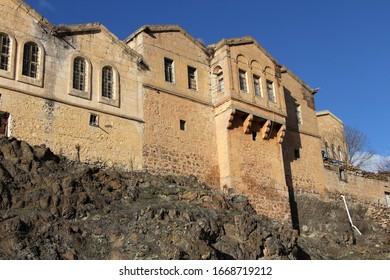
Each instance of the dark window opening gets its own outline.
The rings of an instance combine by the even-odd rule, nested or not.
[[[90,126],[98,127],[99,125],[98,120],[98,116],[94,114],[90,114],[90,118],[89,123]]]
[[[102,96],[108,98],[108,99],[112,99],[113,97],[113,90],[114,82],[113,75],[113,71],[112,67],[108,66],[104,66],[102,70]]]
[[[247,81],[246,72],[240,69],[239,72],[239,80],[240,90],[244,92],[248,92],[247,85]]]
[[[8,136],[8,127],[9,117],[9,113],[4,112],[0,112],[0,135],[3,135]]]
[[[23,58],[23,60],[22,75],[34,78],[37,78],[38,68],[38,51],[39,53],[38,45],[32,42],[29,42],[24,45]]]
[[[6,34],[0,33],[0,69],[3,70],[8,71],[9,69],[9,65],[10,45],[10,38]]]
[[[295,159],[299,159],[300,157],[300,150],[299,149],[295,149],[294,152]]]
[[[172,83],[174,82],[173,62],[173,60],[166,58],[164,59],[165,77],[165,81]]]
[[[86,79],[86,63],[84,59],[80,57],[78,57],[74,59],[73,70],[73,88],[77,90],[84,91],[85,91]]]
[[[186,121],[182,120],[180,120],[180,130],[185,131],[186,129]]]
[[[252,131],[252,140],[255,141],[256,141],[257,136],[257,132],[256,131]]]
[[[345,181],[346,182],[347,180],[346,173],[344,169],[342,168],[340,168],[339,171],[339,178],[341,181]]]
[[[196,73],[196,69],[192,67],[188,66],[188,85],[189,89],[191,89],[196,90],[197,88]]]

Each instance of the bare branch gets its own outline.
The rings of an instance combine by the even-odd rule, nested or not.
[[[370,147],[369,141],[366,135],[360,131],[356,129],[349,126],[345,126],[345,139],[348,152],[348,163],[358,167],[368,164],[374,155],[374,154]]]

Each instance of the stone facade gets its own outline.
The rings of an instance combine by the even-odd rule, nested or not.
[[[280,64],[250,36],[226,40],[207,46],[196,40],[180,27],[175,25],[143,26],[122,42],[100,24],[54,26],[21,0],[1,0],[0,11],[3,20],[0,29],[3,47],[0,74],[0,133],[25,140],[35,144],[45,144],[55,151],[72,159],[128,169],[175,175],[194,175],[200,180],[230,193],[247,195],[258,213],[289,223],[294,211],[294,190],[301,189],[324,193],[331,180],[324,168],[321,153],[324,149],[321,139],[323,128],[334,124],[321,122],[315,111],[314,95],[318,91],[311,88],[285,67]]]
[[[317,119],[321,140],[322,138],[322,151],[324,158],[328,158],[342,162],[347,160],[347,152],[345,139],[344,132],[344,125],[342,121],[328,110],[323,111],[317,112]]]

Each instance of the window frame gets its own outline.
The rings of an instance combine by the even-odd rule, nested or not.
[[[120,107],[120,78],[119,73],[116,67],[110,62],[103,62],[99,68],[99,92],[98,99],[99,103],[100,103],[116,107]],[[103,96],[103,81],[104,77],[103,73],[104,69],[108,69],[106,68],[110,68],[112,72],[111,71],[112,77],[112,83],[111,81],[112,89],[111,98],[106,96]]]
[[[248,86],[247,71],[241,69],[240,68],[238,72],[239,80],[239,87],[241,92],[248,93]]]
[[[197,69],[193,67],[189,66],[187,66],[188,82],[188,87],[190,90],[194,90],[196,91],[198,90],[197,75]]]
[[[263,97],[262,93],[261,84],[261,77],[259,75],[253,74],[253,79],[254,95],[257,97]],[[257,81],[258,83],[255,82]]]
[[[266,84],[268,100],[273,103],[276,103],[276,98],[274,82],[270,80],[266,80]],[[268,86],[271,85],[271,87]],[[272,94],[269,93],[271,92]]]
[[[298,125],[302,125],[303,123],[302,113],[301,106],[300,104],[296,104],[296,113],[297,123]]]
[[[171,58],[164,57],[164,71],[165,81],[169,83],[175,83],[174,63],[174,60],[170,59]]]
[[[82,92],[86,91],[87,85],[87,64],[86,59],[80,56],[77,56],[73,61],[73,71],[72,88],[75,90],[82,91]],[[78,65],[76,65],[76,62],[78,62]]]
[[[8,49],[8,53],[7,70],[1,69],[0,67],[0,77],[2,77],[10,79],[15,79],[15,62],[16,46],[16,42],[14,37],[8,32],[3,31],[5,30],[0,30],[0,34],[2,34],[8,37],[9,43]],[[2,52],[2,45],[0,42],[0,52]]]
[[[30,38],[26,38],[21,41],[19,45],[17,59],[18,63],[17,80],[21,82],[25,83],[39,87],[43,87],[44,80],[45,62],[45,50],[42,44],[34,39]],[[25,48],[27,44],[34,44],[37,48],[37,57],[35,62],[36,66],[36,75],[34,76],[25,75]]]
[[[89,100],[93,99],[92,98],[92,90],[91,92],[92,84],[92,65],[90,61],[84,54],[77,52],[73,54],[72,54],[69,59],[69,95],[75,96],[78,97]],[[85,64],[85,73],[84,90],[79,90],[81,89],[74,88],[75,69],[74,68],[76,59],[83,59],[83,60]]]

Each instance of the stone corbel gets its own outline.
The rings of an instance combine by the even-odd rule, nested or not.
[[[233,107],[231,110],[231,111],[227,127],[229,129],[232,127],[233,121],[236,111]]]
[[[271,121],[269,120],[267,120],[264,124],[261,129],[262,138],[264,139],[268,139],[271,125]]]
[[[284,125],[282,125],[279,130],[277,134],[278,143],[281,144],[282,144],[282,143],[284,139],[286,128],[286,126]]]
[[[247,134],[251,133],[250,132],[250,129],[252,125],[253,117],[252,113],[251,115],[250,113],[245,120],[243,125],[244,129],[244,133]]]

